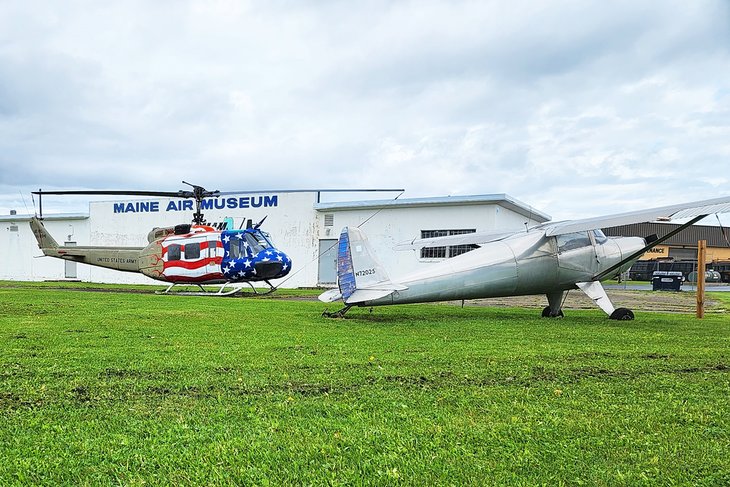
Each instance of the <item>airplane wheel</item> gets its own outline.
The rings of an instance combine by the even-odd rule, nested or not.
[[[550,306],[546,306],[543,310],[542,313],[542,317],[545,318],[560,318],[564,317],[564,314],[562,310],[559,310],[557,314],[553,314],[552,315]]]
[[[610,319],[617,320],[634,320],[634,313],[630,309],[624,308],[618,308],[610,315]]]

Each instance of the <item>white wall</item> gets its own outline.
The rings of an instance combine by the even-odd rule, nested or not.
[[[245,218],[257,222],[267,216],[263,229],[271,234],[274,245],[293,259],[291,275],[274,283],[290,288],[316,286],[318,281],[320,239],[337,239],[343,226],[357,226],[368,220],[362,227],[390,275],[394,278],[432,263],[422,259],[417,251],[393,251],[393,245],[420,237],[421,230],[474,228],[478,231],[523,229],[526,217],[506,208],[492,203],[448,205],[408,206],[388,207],[379,211],[372,208],[343,210],[339,209],[315,211],[317,192],[277,193],[277,207],[211,209],[203,211],[208,222],[216,222],[232,217],[237,228]],[[153,228],[191,222],[192,210],[166,211],[169,199],[149,199],[158,202],[158,212],[114,213],[114,204],[125,200],[90,203],[88,219],[44,220],[46,228],[59,243],[66,241],[68,234],[73,233],[72,239],[79,245],[146,247],[148,232]],[[9,217],[2,217],[0,224],[0,279],[33,280],[64,279],[65,260],[43,257],[30,230],[27,217],[16,220],[19,232],[11,232]],[[77,263],[77,279],[94,282],[164,284],[137,273],[127,273]],[[324,227],[325,214],[334,214],[334,227]]]
[[[236,229],[245,220],[250,219],[256,223],[267,217],[261,228],[269,233],[275,246],[289,255],[293,262],[292,272],[286,278],[285,287],[316,286],[317,274],[316,263],[301,270],[304,263],[316,260],[318,240],[316,231],[317,223],[313,208],[317,193],[278,193],[276,207],[210,209],[202,211],[207,222],[221,222],[227,217],[233,217]],[[159,203],[157,212],[146,212],[114,213],[114,201],[90,203],[91,245],[144,247],[148,244],[147,234],[154,227],[172,226],[183,223],[190,223],[193,214],[191,210],[166,211],[169,201],[181,201],[162,198],[150,199]],[[141,274],[121,272],[97,267],[91,269],[91,280],[95,282],[160,283]],[[257,198],[265,195],[240,195],[246,197]],[[274,281],[275,285],[284,280]]]
[[[4,217],[0,225],[0,280],[56,280],[65,278],[65,261],[44,256],[38,247],[37,242],[30,228],[28,216],[24,216],[14,220],[6,221]],[[71,239],[79,245],[88,245],[89,225],[88,219],[71,219],[57,220],[47,219],[43,222],[49,232],[59,244],[63,245],[68,238],[69,234],[73,234]],[[89,266],[77,264],[77,279],[89,280],[90,270]],[[12,223],[18,226],[18,232],[10,231]]]
[[[497,230],[517,230],[524,229],[526,220],[530,226],[539,223],[501,206],[486,203],[468,205],[401,207],[386,208],[378,212],[374,209],[324,210],[320,212],[320,238],[338,238],[342,228],[346,226],[361,226],[378,258],[385,267],[391,278],[395,279],[402,276],[439,260],[420,259],[420,251],[396,251],[392,248],[399,243],[419,238],[422,230],[441,230],[474,229],[478,232]],[[334,214],[334,225],[328,237],[323,222],[326,213]]]

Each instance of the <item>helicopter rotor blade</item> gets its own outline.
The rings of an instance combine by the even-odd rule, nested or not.
[[[202,203],[205,198],[213,197],[216,198],[221,194],[219,190],[211,191],[207,190],[201,186],[182,181],[183,183],[192,187],[192,191],[186,190],[180,190],[176,192],[162,191],[94,190],[58,190],[44,191],[40,189],[31,193],[39,195],[39,199],[44,195],[103,195],[126,196],[145,196],[194,199],[196,203],[196,209],[193,215],[193,223],[200,225],[205,223],[204,216],[201,211]]]
[[[145,196],[176,197],[192,197],[192,195],[189,196],[181,194],[183,191],[173,192],[150,191],[102,190],[78,190],[50,191],[40,190],[38,191],[33,191],[32,194],[43,195],[122,195]]]

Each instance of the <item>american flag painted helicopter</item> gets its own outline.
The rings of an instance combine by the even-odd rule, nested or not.
[[[33,217],[29,222],[43,255],[121,271],[141,273],[153,279],[171,283],[162,293],[171,293],[174,285],[198,285],[202,291],[177,293],[184,294],[229,296],[240,293],[242,287],[249,285],[255,294],[260,294],[253,284],[262,282],[269,286],[267,293],[276,289],[269,280],[283,278],[291,271],[292,261],[285,253],[275,247],[269,235],[260,228],[265,218],[255,225],[249,220],[246,228],[219,230],[207,224],[201,211],[201,204],[205,198],[217,198],[222,193],[210,190],[182,181],[193,189],[174,192],[138,191],[38,191],[32,194],[41,195],[119,195],[148,196],[193,199],[196,205],[191,224],[181,224],[170,227],[154,228],[148,233],[148,245],[143,247],[79,246],[63,246],[58,244],[48,232],[42,222],[42,208],[40,217]],[[221,285],[217,292],[206,292],[202,285]]]

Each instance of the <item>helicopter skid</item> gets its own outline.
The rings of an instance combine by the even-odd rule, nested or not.
[[[254,287],[252,283],[248,282],[244,283],[234,283],[228,282],[221,285],[217,291],[207,291],[201,284],[197,284],[201,291],[173,291],[173,287],[180,284],[174,283],[162,291],[156,291],[155,294],[162,295],[197,296],[223,297],[244,296],[264,296],[273,292],[277,289],[267,281],[264,282],[269,285],[269,289],[261,291]],[[250,286],[252,292],[243,292],[246,283]],[[225,288],[230,287],[230,289]]]

